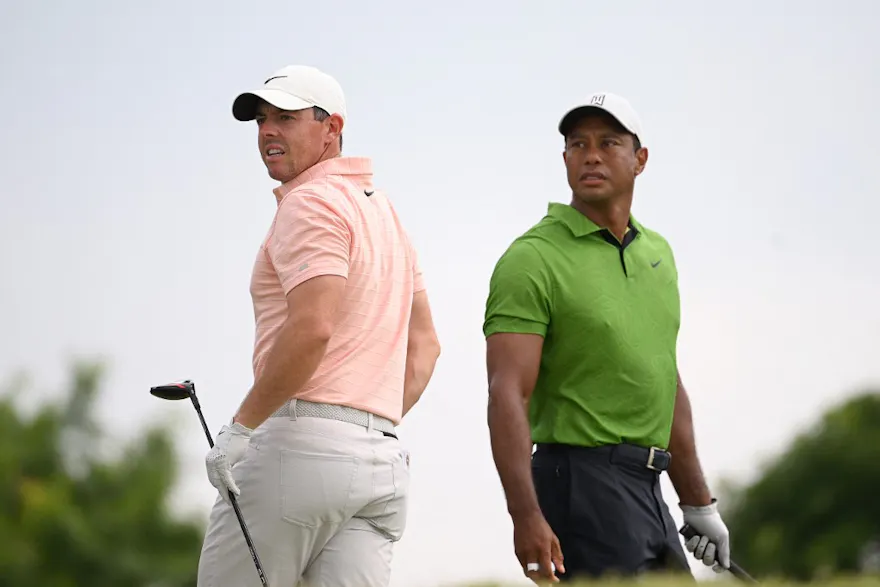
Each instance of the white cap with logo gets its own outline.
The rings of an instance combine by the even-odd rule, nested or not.
[[[260,88],[240,94],[233,102],[232,110],[235,118],[241,122],[255,119],[256,107],[261,99],[283,110],[300,110],[317,106],[331,114],[340,114],[346,120],[346,106],[344,94],[340,85],[333,77],[314,67],[302,65],[290,65],[274,72]]]
[[[559,131],[563,136],[567,135],[576,119],[590,109],[597,109],[605,111],[613,117],[628,131],[637,137],[639,141],[643,141],[643,133],[640,119],[628,100],[618,95],[607,92],[597,92],[588,97],[585,103],[572,108],[561,119],[559,125]]]

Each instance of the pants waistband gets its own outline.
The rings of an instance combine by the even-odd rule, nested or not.
[[[294,420],[299,417],[312,417],[336,420],[362,426],[370,430],[376,430],[388,436],[397,438],[394,425],[389,419],[358,409],[347,406],[313,402],[291,398],[270,417],[287,417]]]
[[[668,470],[672,456],[668,451],[655,447],[645,447],[628,443],[591,447],[549,443],[540,443],[536,446],[538,451],[557,452],[565,452],[573,454],[581,453],[599,456],[606,456],[611,463],[625,464],[633,466],[642,467],[659,472]]]

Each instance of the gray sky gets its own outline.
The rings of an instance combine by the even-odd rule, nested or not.
[[[184,470],[177,505],[205,516],[215,495],[204,473],[205,438],[189,407],[163,404],[146,393],[151,384],[194,378],[212,431],[227,421],[250,385],[253,315],[248,290],[252,262],[274,212],[273,186],[258,158],[255,127],[232,119],[231,99],[288,63],[314,64],[337,77],[347,93],[350,119],[345,132],[345,154],[373,157],[377,182],[390,192],[420,251],[443,349],[434,380],[400,431],[413,453],[410,522],[394,562],[394,585],[425,585],[482,577],[524,581],[513,556],[511,527],[491,457],[485,420],[485,372],[481,320],[490,271],[508,242],[544,215],[548,201],[569,201],[556,125],[563,111],[597,89],[628,97],[643,119],[650,160],[636,187],[635,216],[667,237],[677,256],[684,305],[679,360],[693,400],[700,455],[712,483],[727,475],[747,480],[759,463],[815,419],[823,408],[880,379],[880,269],[872,224],[878,215],[877,138],[880,133],[880,43],[875,35],[879,9],[870,2],[777,1],[628,3],[527,2],[368,3],[326,2],[309,6],[267,0],[248,12],[241,2],[72,3],[12,0],[0,6],[0,107],[6,114],[0,139],[3,211],[0,215],[0,374],[28,368],[39,390],[51,390],[64,380],[68,357],[100,355],[110,360],[101,413],[121,439],[150,422],[170,418],[178,423]],[[682,520],[670,484],[664,486],[676,522]]]

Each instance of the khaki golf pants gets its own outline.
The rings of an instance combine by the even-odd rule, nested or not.
[[[270,418],[254,432],[247,454],[232,470],[241,493],[238,502],[270,587],[385,587],[389,584],[393,545],[402,537],[406,524],[409,477],[409,459],[398,440],[370,427],[326,418],[284,416]],[[198,569],[198,587],[260,587],[260,580],[233,508],[218,496],[210,515]]]

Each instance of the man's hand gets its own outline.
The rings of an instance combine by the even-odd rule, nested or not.
[[[716,573],[722,572],[730,567],[730,542],[728,530],[717,510],[716,500],[712,498],[712,504],[704,506],[695,506],[681,505],[684,522],[692,527],[697,534],[685,542],[686,549],[707,566],[711,566]]]
[[[559,582],[559,578],[555,574],[555,569],[564,573],[563,557],[559,541],[539,510],[520,517],[513,517],[515,553],[527,577],[538,584],[544,581]]]
[[[206,464],[208,477],[212,485],[219,490],[221,496],[227,503],[231,503],[227,493],[227,489],[233,492],[237,497],[241,493],[233,478],[231,468],[245,455],[253,431],[239,423],[234,423],[230,426],[224,425],[217,437],[215,445],[206,455]]]

